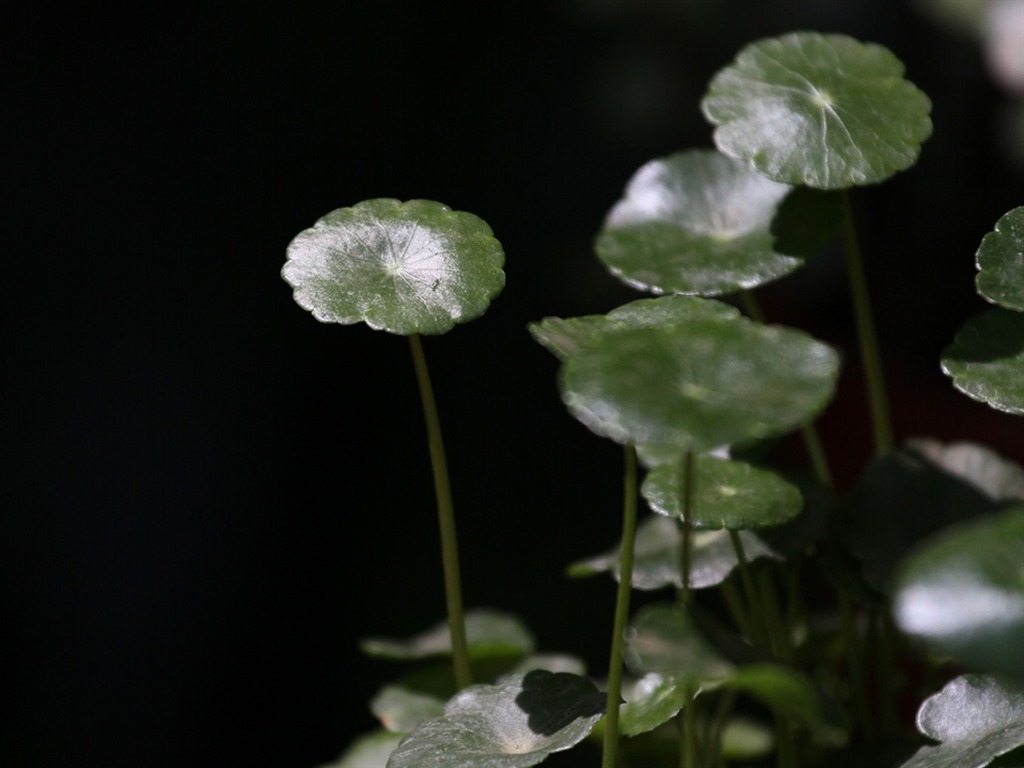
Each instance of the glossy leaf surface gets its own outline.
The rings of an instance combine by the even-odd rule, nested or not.
[[[792,252],[779,250],[770,227],[791,186],[770,180],[743,163],[710,150],[691,150],[647,163],[629,181],[623,198],[610,211],[595,244],[597,254],[613,274],[632,287],[645,291],[710,296],[753,288],[789,273],[803,264],[805,257],[813,255],[814,248]],[[784,242],[796,245],[800,239],[790,238]],[[820,248],[830,232],[816,242]]]
[[[780,525],[796,517],[802,511],[803,499],[797,488],[773,472],[756,468],[746,463],[704,456],[697,458],[690,524],[697,528],[739,530]],[[640,491],[655,512],[682,520],[683,468],[680,461],[658,467],[650,471]]]
[[[677,521],[661,516],[652,516],[640,523],[637,529],[632,586],[640,590],[653,590],[671,586],[681,587],[680,567],[682,538]],[[723,531],[695,531],[691,538],[690,586],[695,590],[719,585],[737,566],[735,552],[727,532]],[[617,581],[619,577],[620,548],[617,547],[606,554],[574,563],[569,569],[569,576],[581,577],[609,571]],[[762,557],[779,557],[752,533],[745,531],[739,533],[747,560],[752,560]]]
[[[650,731],[674,717],[686,703],[687,695],[685,689],[677,683],[673,677],[655,673],[649,673],[640,678],[625,693],[626,703],[621,706],[619,727],[622,735],[633,736]]]
[[[1024,313],[998,308],[993,308],[969,320],[956,335],[953,342],[945,351],[942,358],[942,369],[952,378],[955,387],[972,398],[986,403],[995,409],[1024,416]]]
[[[444,716],[426,721],[404,739],[390,757],[386,768],[523,768],[542,762],[550,753],[570,748],[587,736],[604,711],[605,697],[585,678],[565,673],[553,674],[542,670],[513,676],[500,685],[476,685],[466,689],[447,703]]]
[[[916,163],[921,143],[931,135],[930,99],[905,78],[903,64],[888,50],[876,44],[866,44],[846,36],[799,32],[752,43],[742,50],[733,63],[714,76],[701,106],[705,115],[715,126],[714,141],[723,153],[752,163],[757,170],[775,181],[824,189],[837,189],[879,182]]]
[[[1024,682],[1024,505],[947,530],[926,542],[905,561],[898,579],[894,610],[897,622],[904,631],[921,637],[935,649],[952,657],[966,667],[985,672],[1010,675]]]
[[[952,680],[937,694],[927,699],[918,711],[917,724],[921,733],[941,743],[934,746],[924,746],[900,768],[981,768],[990,764],[996,757],[1024,744],[1024,690],[1002,684],[994,677],[979,675],[966,675]]]
[[[703,319],[667,327],[624,330],[602,336],[599,344],[585,347],[566,360],[560,371],[561,396],[571,413],[594,432],[622,443],[671,445],[700,452],[741,440],[783,434],[812,419],[832,397],[839,363],[834,350],[799,331],[775,326],[765,326],[741,317],[727,320]]]
[[[995,228],[982,239],[976,258],[979,273],[976,278],[977,292],[991,302],[1008,309],[1024,311],[1024,205],[1008,212],[997,221]]]
[[[530,324],[529,329],[534,339],[562,361],[578,353],[583,349],[598,345],[605,335],[620,331],[664,327],[687,323],[706,318],[726,320],[740,317],[740,311],[728,304],[718,301],[682,296],[667,296],[654,299],[640,299],[621,306],[604,315],[592,315],[568,318],[548,317],[539,322]]]
[[[454,211],[438,202],[422,200],[373,199],[333,211],[296,236],[289,245],[282,276],[293,287],[295,301],[322,322],[349,324],[363,321],[372,328],[402,335],[447,333],[454,325],[480,317],[504,286],[504,252],[486,222],[469,213]]]
[[[471,658],[480,658],[526,654],[533,650],[534,642],[531,634],[517,617],[507,613],[485,609],[473,609],[465,612],[465,621],[467,641]],[[421,659],[441,655],[446,655],[451,652],[450,633],[446,622],[441,622],[430,629],[407,640],[372,638],[361,641],[362,652],[372,656],[403,660]]]

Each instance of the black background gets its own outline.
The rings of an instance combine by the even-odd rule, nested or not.
[[[900,434],[976,438],[1021,461],[1020,424],[956,394],[938,369],[938,357],[964,319],[985,306],[973,293],[973,251],[1001,214],[1024,201],[1024,176],[1001,152],[996,130],[1008,97],[988,78],[980,46],[893,0],[633,3],[565,0],[548,3],[434,4],[379,1],[274,7],[251,3],[141,7],[133,16],[43,7],[8,22],[7,188],[4,299],[4,396],[3,690],[10,709],[0,725],[0,764],[6,767],[259,765],[304,768],[332,759],[353,736],[374,727],[365,702],[394,669],[360,657],[355,640],[366,635],[408,635],[439,620],[444,612],[430,469],[405,340],[357,327],[323,326],[295,305],[279,273],[289,239],[331,209],[372,197],[431,198],[486,219],[506,248],[508,285],[484,318],[425,342],[446,431],[459,522],[467,603],[515,610],[534,629],[540,649],[578,652],[599,672],[604,660],[614,595],[611,580],[567,581],[564,565],[613,544],[618,530],[620,451],[571,420],[557,398],[554,361],[526,333],[526,323],[544,316],[602,312],[639,296],[616,283],[592,256],[591,239],[632,172],[647,160],[711,141],[698,107],[707,79],[751,39],[803,28],[844,32],[891,47],[934,103],[935,132],[915,169],[855,195]],[[833,248],[805,270],[761,292],[770,319],[802,326],[844,351],[847,373],[822,428],[841,483],[849,485],[870,450],[840,256]]]

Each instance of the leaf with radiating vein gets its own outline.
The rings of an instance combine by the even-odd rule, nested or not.
[[[793,187],[772,181],[741,162],[709,150],[691,150],[647,163],[629,180],[624,197],[611,209],[595,242],[596,253],[614,275],[632,287],[652,292],[710,296],[753,288],[792,272],[827,241],[839,219],[821,215],[817,238],[780,236],[777,243],[772,227],[776,214]],[[782,250],[779,243],[794,246],[794,250]]]
[[[997,222],[993,231],[984,236],[976,255],[976,262],[979,272],[976,278],[977,292],[991,302],[1012,310],[1024,311],[1024,205],[1006,213]]]
[[[293,287],[295,301],[322,322],[349,324],[364,321],[372,328],[402,335],[447,333],[454,325],[480,317],[504,286],[504,252],[487,224],[476,216],[427,200],[373,199],[333,211],[296,236],[289,245],[282,276]]]
[[[894,609],[896,620],[904,631],[920,637],[937,650],[948,654],[965,667],[985,672],[1010,675],[1024,682],[1024,505],[945,530],[925,543],[908,557],[902,565],[897,584]]]
[[[624,330],[602,336],[599,343],[586,346],[567,359],[560,370],[559,383],[563,399],[572,414],[596,433],[622,443],[671,445],[700,452],[745,439],[759,439],[785,433],[811,420],[832,397],[838,370],[838,357],[830,347],[799,331],[778,326],[766,326],[740,317],[728,319],[707,318],[669,326]]]
[[[799,490],[774,472],[756,468],[748,464],[701,455],[696,461],[692,509],[689,523],[697,528],[738,530],[780,525],[796,517],[803,507],[803,500]],[[683,469],[680,461],[657,467],[649,472],[640,490],[654,512],[682,519]]]
[[[705,115],[716,127],[713,139],[721,152],[754,164],[758,171],[779,182],[828,189],[880,182],[917,162],[921,143],[931,135],[930,99],[903,77],[904,66],[888,49],[841,35],[800,32],[755,42],[743,49],[732,63],[715,76],[701,105]]]
[[[924,746],[900,768],[984,768],[996,758],[1024,744],[1024,690],[1000,682],[997,678],[980,675],[965,675],[952,680],[937,694],[927,699],[918,711],[917,724],[921,733],[942,743],[934,746]]]
[[[995,409],[1024,416],[1024,314],[996,307],[969,320],[956,335],[953,342],[943,353],[942,368],[947,375],[951,376],[955,387],[972,398],[986,403]]]
[[[543,761],[550,753],[570,748],[585,738],[604,713],[605,696],[587,679],[571,674],[534,671],[521,675],[514,675],[500,685],[476,685],[466,689],[447,703],[444,716],[426,721],[404,739],[391,755],[386,768],[525,768]]]
[[[653,590],[670,586],[681,587],[680,567],[682,539],[677,521],[655,514],[638,525],[634,550],[635,556],[631,585],[637,590]],[[691,537],[690,588],[701,589],[719,585],[737,566],[735,550],[726,530],[713,531],[694,531]],[[616,547],[606,554],[573,563],[568,569],[569,577],[585,577],[608,571],[618,581],[620,562],[620,547]],[[768,548],[760,538],[747,530],[738,533],[748,560],[766,557],[778,559],[778,555]]]

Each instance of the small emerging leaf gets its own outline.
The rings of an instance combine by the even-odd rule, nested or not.
[[[970,668],[993,673],[1011,675],[1024,682],[1024,505],[947,530],[928,541],[908,558],[901,569],[894,609],[897,621],[904,631],[921,637],[932,646]]]
[[[632,582],[633,588],[640,590],[653,590],[671,586],[681,587],[680,567],[682,539],[677,522],[662,516],[652,516],[641,522],[637,529]],[[718,585],[725,580],[738,565],[734,548],[727,532],[721,531],[694,531],[691,537],[690,588],[702,589]],[[603,555],[578,562],[569,567],[570,577],[582,577],[610,571],[615,579],[619,580],[620,546]],[[748,561],[763,557],[779,558],[755,534],[743,530],[739,535]]]
[[[694,483],[693,509],[690,524],[697,528],[738,530],[780,525],[796,517],[803,507],[803,500],[799,490],[775,473],[740,462],[702,456],[697,459]],[[682,520],[683,470],[680,462],[658,466],[649,473],[640,491],[655,512]]]
[[[900,768],[982,768],[990,764],[996,757],[1024,744],[1024,690],[1001,683],[997,678],[980,675],[966,675],[954,679],[937,694],[927,699],[918,711],[917,724],[921,733],[942,743],[934,746],[924,746]]]
[[[742,50],[731,65],[716,74],[702,103],[704,114],[716,127],[713,139],[721,152],[752,163],[759,172],[779,182],[831,190],[880,182],[916,163],[921,143],[931,135],[930,99],[903,77],[904,65],[885,47],[863,43],[846,36],[799,32],[752,43]]]
[[[293,238],[281,276],[294,288],[295,301],[322,322],[351,324],[362,321],[374,329],[402,335],[447,333],[456,323],[467,322],[483,314],[505,285],[503,249],[486,223],[470,213],[455,211],[435,201],[376,199],[333,211]]]
[[[770,180],[742,163],[711,150],[691,150],[647,163],[630,180],[624,196],[609,213],[595,245],[598,256],[615,276],[636,289],[655,292],[710,296],[756,287],[795,270],[826,241],[831,232],[810,242],[810,248],[783,251],[774,240],[771,226],[776,213],[793,187]],[[806,245],[807,238],[782,238],[787,245]]]
[[[1024,313],[998,308],[993,308],[968,321],[957,334],[953,342],[945,351],[942,358],[942,368],[947,375],[951,376],[955,387],[972,398],[986,403],[995,409],[1024,416]]]
[[[534,671],[511,677],[500,685],[476,685],[462,691],[446,705],[444,716],[424,722],[400,743],[387,763],[387,768],[525,768],[543,761],[550,753],[570,748],[585,738],[604,713],[605,697],[587,679],[569,674]]]
[[[976,262],[979,272],[976,278],[977,292],[991,302],[1011,310],[1024,311],[1024,205],[1006,213],[997,222],[993,231],[984,236],[976,255]]]
[[[491,657],[520,655],[532,652],[535,643],[529,632],[519,619],[511,614],[485,609],[473,609],[466,612],[464,617],[470,656],[475,659]],[[361,641],[361,648],[366,655],[402,660],[412,660],[450,654],[451,650],[450,634],[447,622],[440,622],[432,628],[407,640],[372,638]]]

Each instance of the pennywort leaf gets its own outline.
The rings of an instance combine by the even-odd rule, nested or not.
[[[976,262],[979,272],[976,278],[977,292],[989,301],[1011,310],[1024,311],[1024,205],[1006,213],[996,222],[994,230],[983,237],[976,255]]]
[[[973,399],[981,401],[998,410],[1024,416],[1024,313],[998,308],[992,308],[968,321],[960,330],[942,356],[942,367],[945,373],[953,378],[954,386]]]
[[[403,735],[383,730],[377,730],[359,737],[351,743],[336,761],[320,766],[320,768],[386,768],[389,756],[401,740]]]
[[[534,639],[518,617],[504,612],[487,609],[474,609],[465,612],[465,624],[470,656],[475,659],[499,656],[511,656],[529,654],[534,648]],[[363,652],[371,656],[401,660],[413,660],[451,654],[451,642],[447,622],[441,622],[430,629],[407,640],[369,638],[360,642]]]
[[[769,179],[753,170],[749,165],[710,150],[691,150],[647,163],[630,179],[624,197],[610,210],[595,245],[598,256],[614,275],[636,289],[654,292],[712,296],[755,287],[782,276],[799,267],[832,233],[827,230],[808,250],[788,251],[778,248],[771,227],[775,214],[793,187]],[[788,238],[787,245],[801,242],[796,238]]]
[[[486,223],[471,213],[455,211],[435,201],[376,199],[333,211],[296,236],[289,245],[282,276],[293,287],[295,301],[322,322],[350,324],[362,321],[374,329],[402,335],[446,333],[456,324],[480,317],[505,285],[503,249]]]
[[[916,163],[921,143],[931,135],[930,99],[903,77],[904,66],[890,51],[876,44],[864,43],[843,35],[798,32],[752,43],[743,49],[732,63],[713,78],[701,106],[705,115],[716,127],[713,138],[718,149],[727,155],[752,163],[759,172],[776,181],[825,189],[838,189],[880,182]]]
[[[935,649],[948,654],[965,666],[982,671],[1008,675],[1024,682],[1024,506],[1017,507],[946,530],[926,542],[908,557],[902,565],[897,583],[894,611],[897,622],[904,631],[922,638]]]
[[[922,747],[900,768],[982,768],[990,764],[995,758],[1024,744],[1024,690],[1001,682],[997,678],[983,675],[965,675],[952,680],[937,694],[927,699],[918,711],[917,724],[921,733],[941,743]]]
[[[570,748],[585,738],[604,713],[605,698],[588,679],[567,673],[537,671],[512,676],[499,685],[478,685],[467,688],[448,702],[443,716],[425,721],[402,741],[391,755],[386,768],[525,768],[543,761],[550,753]]]
[[[800,490],[773,472],[757,468],[742,462],[703,456],[697,459],[693,493],[693,509],[689,523],[697,528],[740,530],[780,525],[796,517],[804,506]],[[683,469],[680,461],[658,466],[649,473],[640,491],[654,511],[678,519],[682,519]]]

